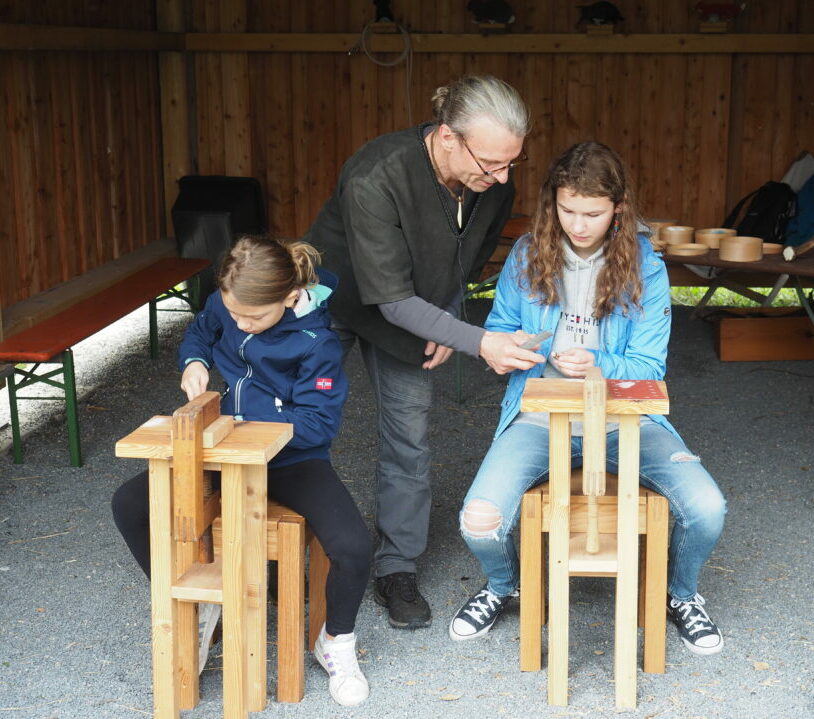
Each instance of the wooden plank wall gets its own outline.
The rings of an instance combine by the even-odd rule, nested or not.
[[[249,89],[235,104],[228,101],[222,66],[227,55],[204,52],[195,54],[198,168],[202,174],[228,172],[238,161],[227,152],[227,117],[239,126],[252,147],[247,160],[241,155],[239,165],[262,180],[269,199],[270,217],[279,233],[298,236],[306,230],[332,189],[342,162],[359,146],[375,136],[429,118],[433,88],[465,72],[492,73],[514,84],[530,105],[535,125],[526,145],[532,161],[517,172],[517,211],[532,212],[540,179],[553,155],[575,141],[595,137],[618,149],[631,168],[645,216],[670,217],[698,226],[718,225],[737,199],[769,179],[779,179],[802,149],[814,150],[814,90],[805,78],[814,76],[814,55],[788,55],[444,54],[414,53],[409,79],[406,64],[381,68],[361,52],[348,56],[328,53],[247,53]],[[373,18],[373,3],[360,0],[330,3],[300,0],[270,4],[259,0],[231,1],[247,32],[358,32]],[[648,0],[633,4],[619,3],[626,17],[623,31],[657,33],[696,32],[699,18],[687,0]],[[814,12],[805,0],[752,3],[733,25],[734,32],[814,32]],[[417,33],[462,33],[476,31],[462,1],[441,0],[435,3],[391,3],[399,23]],[[513,32],[576,33],[577,4],[513,1],[517,18]],[[231,31],[221,3],[195,0],[191,32]],[[387,62],[398,57],[390,53],[375,58]]]
[[[189,120],[193,149],[189,167],[201,174],[251,175],[260,178],[268,198],[270,218],[280,235],[302,235],[333,188],[342,162],[368,138],[428,119],[433,88],[465,72],[493,73],[515,85],[533,110],[534,128],[526,144],[531,161],[517,172],[517,211],[532,213],[540,180],[552,156],[577,139],[598,138],[617,149],[630,166],[644,214],[704,226],[717,225],[736,199],[769,179],[779,179],[800,150],[814,151],[814,54],[540,54],[414,53],[411,65],[380,66],[362,53],[278,52],[189,52]],[[15,271],[2,271],[0,306],[6,306],[155,240],[165,231],[164,212],[174,199],[163,191],[158,52],[0,52],[0,94],[0,176],[0,262]],[[188,32],[269,33],[358,33],[373,18],[374,4],[366,0],[177,0],[183,2]],[[156,0],[120,4],[63,0],[8,0],[0,5],[0,22],[156,30]],[[734,33],[814,33],[814,4],[807,0],[755,0],[733,25]],[[692,0],[620,0],[626,33],[691,33],[698,28]],[[476,33],[464,0],[413,3],[391,0],[396,19],[412,33]],[[577,33],[577,4],[514,0],[514,33]],[[384,63],[397,59],[391,54],[375,56]]]
[[[157,54],[145,52],[84,53],[52,51],[0,51],[0,308],[11,305],[137,249],[163,236],[163,192],[161,185],[161,142]],[[41,3],[4,3],[0,11],[0,22],[89,26],[152,30],[155,26],[152,0],[137,0],[123,4],[53,0]]]

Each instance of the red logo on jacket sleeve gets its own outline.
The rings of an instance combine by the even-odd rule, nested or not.
[[[317,390],[328,390],[332,389],[332,378],[318,377],[320,378],[316,378],[315,386]]]

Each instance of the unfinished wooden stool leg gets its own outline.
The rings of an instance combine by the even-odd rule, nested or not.
[[[172,598],[172,587],[175,562],[175,545],[172,535],[171,492],[171,474],[170,463],[165,460],[150,460],[149,465],[150,540],[151,582],[153,699],[155,719],[176,719],[180,718],[179,679],[176,669],[177,647],[177,608],[179,603]]]
[[[250,712],[262,711],[267,706],[267,594],[268,590],[267,529],[267,468],[258,464],[246,467],[245,482],[246,490],[245,535],[246,539],[245,556],[245,579],[247,590],[246,625],[247,647],[247,707]]]
[[[615,659],[616,709],[632,709],[636,707],[636,662],[638,638],[637,625],[638,591],[638,546],[639,442],[639,415],[619,415],[619,469],[618,478],[617,567],[615,625]]]
[[[247,697],[247,603],[245,593],[245,565],[247,549],[244,522],[247,506],[245,484],[247,466],[240,465],[223,465],[221,478],[223,544],[222,548],[223,566],[223,675],[224,718],[229,719],[244,719],[248,718]]]
[[[305,580],[305,525],[303,517],[283,516],[278,523],[279,548],[278,553],[278,684],[277,697],[279,702],[300,702],[304,695],[304,644],[305,622],[304,616]]]
[[[327,578],[330,567],[330,562],[322,546],[316,536],[312,532],[308,543],[309,551],[309,589],[308,593],[309,603],[308,650],[313,651],[317,638],[326,620],[326,599],[325,590]]]
[[[645,545],[646,570],[642,583],[645,587],[643,669],[646,673],[665,673],[666,614],[665,607],[667,599],[667,570],[669,507],[666,498],[654,494],[647,499],[647,516],[648,538]]]
[[[544,602],[544,572],[542,552],[542,493],[539,487],[525,493],[522,499],[520,533],[520,585],[521,589],[520,606],[520,671],[537,671],[541,670],[542,650],[541,628],[543,623],[542,610]]]
[[[564,706],[568,701],[569,584],[570,494],[570,470],[571,456],[570,427],[568,414],[552,412],[550,416],[550,468],[549,475],[551,511],[549,538],[549,593],[548,670],[548,704]]]

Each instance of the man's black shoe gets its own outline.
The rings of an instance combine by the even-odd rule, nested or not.
[[[387,607],[389,614],[389,622],[393,627],[412,629],[429,626],[431,622],[431,612],[428,604],[418,591],[415,573],[399,572],[376,578],[374,597],[378,604]]]

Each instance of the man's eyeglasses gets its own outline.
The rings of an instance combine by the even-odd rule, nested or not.
[[[477,165],[483,175],[489,177],[493,177],[498,173],[515,167],[521,163],[527,161],[529,156],[522,150],[520,155],[512,161],[507,164],[500,167],[489,170],[485,169],[481,163],[469,147],[463,135],[459,135],[461,141]]]

